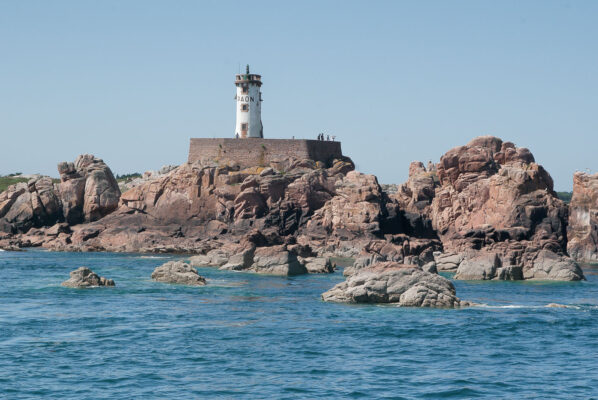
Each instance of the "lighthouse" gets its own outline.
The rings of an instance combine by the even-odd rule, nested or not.
[[[236,102],[236,117],[235,138],[263,138],[263,127],[261,119],[261,106],[262,100],[260,88],[262,84],[260,75],[250,73],[249,69],[249,65],[247,65],[245,74],[237,74],[235,78],[236,94],[235,98]]]

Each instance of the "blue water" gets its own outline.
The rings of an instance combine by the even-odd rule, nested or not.
[[[0,397],[9,399],[32,398],[80,399],[183,398],[261,398],[285,399],[380,398],[405,399],[474,398],[503,399],[598,399],[598,270],[586,269],[587,282],[563,283],[495,282],[455,282],[459,297],[489,306],[458,310],[407,309],[390,306],[332,304],[320,302],[320,294],[344,278],[340,273],[283,278],[205,269],[199,272],[208,279],[208,287],[186,287],[153,282],[148,278],[155,267],[174,257],[146,256],[126,254],[28,252],[22,253],[0,252]],[[70,289],[59,286],[72,270],[83,265],[116,281],[116,288]],[[545,308],[552,302],[576,306],[572,308]]]

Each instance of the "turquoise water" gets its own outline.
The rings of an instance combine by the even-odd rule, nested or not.
[[[200,274],[208,278],[208,286],[198,288],[155,283],[148,278],[155,267],[174,257],[146,256],[126,254],[55,253],[30,251],[23,253],[0,252],[0,397],[9,399],[32,398],[78,399],[83,398],[252,398],[296,399],[369,398],[415,399],[462,398],[513,399],[579,399],[598,398],[598,275],[596,270],[586,269],[587,282],[563,283],[483,282],[455,282],[459,297],[488,305],[461,310],[404,309],[391,306],[329,304],[320,301],[320,294],[343,279],[341,273],[280,278],[200,268]],[[72,270],[83,265],[117,282],[115,288],[69,289],[59,286]],[[545,308],[546,303],[575,305],[571,308]]]

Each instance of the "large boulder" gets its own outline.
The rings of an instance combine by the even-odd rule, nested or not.
[[[299,258],[300,263],[304,264],[305,267],[308,273],[333,273],[335,269],[335,265],[330,258],[326,257],[307,257],[305,258]]]
[[[571,257],[582,262],[598,262],[598,172],[592,175],[581,172],[575,172],[573,179],[573,195],[569,207],[569,223],[567,231],[568,237],[567,249]]]
[[[70,273],[70,278],[66,281],[62,282],[62,286],[73,288],[86,288],[90,287],[111,286],[115,286],[114,280],[101,277],[95,273],[90,269],[86,267],[81,267],[71,272]]]
[[[322,299],[326,301],[352,303],[395,303],[401,306],[451,308],[470,305],[457,298],[455,288],[449,280],[439,275],[423,271],[419,267],[390,262],[383,262],[361,270],[351,276],[328,291],[322,294]]]
[[[500,259],[496,253],[483,253],[479,254],[476,254],[471,258],[464,259],[459,266],[454,277],[455,279],[466,280],[489,280],[495,278],[497,269],[502,265]]]
[[[121,193],[117,182],[108,166],[101,160],[92,155],[86,154],[77,157],[74,163],[63,162],[58,164],[58,170],[60,174],[61,182],[58,189],[62,201],[63,213],[67,222],[71,224],[96,221],[115,210],[118,206]]]
[[[537,253],[531,267],[523,270],[523,275],[525,279],[547,280],[566,281],[573,281],[586,280],[579,265],[572,259],[564,255],[555,253],[548,250],[542,250]]]
[[[202,286],[206,284],[206,280],[201,276],[198,273],[195,269],[188,264],[181,261],[170,261],[154,269],[151,275],[151,279],[160,282],[198,286]]]
[[[434,259],[438,270],[441,271],[456,272],[464,257],[464,253],[457,253],[459,254],[452,253],[434,252]]]
[[[276,275],[289,276],[304,274],[308,272],[305,266],[298,260],[297,255],[292,252],[288,251],[284,245],[274,246],[257,248],[254,253],[253,262],[249,270],[256,273]]]

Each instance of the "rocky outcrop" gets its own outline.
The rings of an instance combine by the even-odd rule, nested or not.
[[[419,307],[454,308],[470,304],[457,298],[454,286],[449,280],[436,274],[425,272],[417,267],[391,262],[383,262],[371,267],[366,268],[359,271],[323,294],[321,298],[325,301],[352,303],[395,303],[401,306]]]
[[[118,186],[110,170],[103,161],[90,155],[83,155],[78,157],[74,163],[61,163],[57,166],[61,176],[61,183],[56,185],[50,177],[37,176],[26,183],[20,183],[11,186],[5,191],[0,194],[0,231],[11,233],[20,233],[27,232],[32,228],[48,227],[64,221],[71,225],[97,220],[116,209],[119,201],[120,193]]]
[[[365,174],[355,171],[351,171],[342,179],[336,182],[334,191],[337,195],[333,197],[318,211],[309,225],[320,224],[326,231],[336,235],[351,237],[366,235],[375,235],[381,233],[381,220],[385,215],[383,193],[375,176]]]
[[[25,232],[31,228],[52,225],[62,219],[61,207],[61,203],[51,178],[47,177],[39,177],[31,179],[28,183],[20,183],[11,186],[5,191],[0,194],[0,230],[9,233]]]
[[[575,172],[573,179],[573,195],[569,207],[568,243],[567,245],[568,251],[571,257],[581,262],[587,262],[594,263],[598,262],[598,172],[592,175],[581,172]]]
[[[120,196],[112,174],[102,161],[86,154],[74,162],[60,164],[61,184],[53,186],[41,180],[26,186],[15,186],[0,195],[0,230],[8,233],[0,242],[4,246],[42,246],[57,250],[96,251],[186,252],[201,255],[191,260],[194,265],[210,265],[225,269],[289,275],[311,271],[330,271],[330,266],[323,258],[334,256],[356,257],[354,265],[343,272],[348,276],[383,261],[413,265],[431,271],[455,271],[461,279],[579,279],[578,269],[566,258],[568,208],[554,194],[551,177],[534,159],[530,151],[493,137],[481,137],[444,154],[437,166],[411,163],[408,181],[391,194],[384,191],[374,176],[356,172],[350,159],[334,160],[328,165],[310,160],[289,159],[243,169],[233,165],[190,163],[146,177]],[[483,263],[472,263],[472,253],[497,255],[499,263],[492,268]],[[242,238],[256,229],[264,233],[252,242]],[[552,259],[559,267],[553,270],[546,264]],[[49,228],[66,220],[66,228]],[[585,218],[580,210],[578,220]]]
[[[429,263],[434,261],[434,253],[442,249],[440,241],[433,239],[419,239],[402,234],[397,235],[389,235],[387,240],[371,240],[364,245],[360,253],[356,256],[352,267],[345,268],[344,275],[349,276],[361,269],[380,262],[390,261],[402,264],[415,265],[421,267]],[[427,269],[433,268],[429,265]]]
[[[62,282],[62,286],[73,288],[85,288],[92,287],[111,286],[115,286],[113,279],[108,279],[101,277],[95,273],[90,269],[86,267],[81,267],[71,272],[70,273],[70,278],[66,281]]]
[[[401,209],[409,212],[422,214],[429,218],[431,204],[435,196],[435,190],[440,185],[435,166],[430,163],[427,169],[422,162],[411,162],[409,169],[409,174],[408,181],[399,186],[396,193],[393,196],[397,201]]]
[[[535,163],[533,155],[526,149],[490,136],[475,138],[467,145],[455,148],[443,155],[436,168],[439,183],[435,190],[429,210],[429,217],[442,242],[445,252],[454,254],[483,250],[490,253],[496,253],[504,266],[521,267],[525,279],[533,278],[535,272],[544,277],[543,273],[533,266],[538,255],[543,250],[552,252],[560,257],[567,257],[566,252],[567,241],[566,230],[568,213],[567,206],[557,198],[550,175],[539,164]],[[444,269],[443,263],[436,261],[440,270]],[[422,175],[421,167],[416,175]]]
[[[84,230],[89,233],[80,234],[78,228],[73,228],[71,249],[83,250],[182,252],[204,253],[203,247],[216,248],[213,242],[224,236],[233,242],[255,228],[273,231],[284,237],[293,237],[303,231],[316,210],[321,209],[335,194],[335,181],[342,179],[352,164],[346,160],[335,160],[328,169],[309,160],[291,162],[288,170],[258,167],[241,170],[234,167],[197,164],[185,164],[159,178],[133,188],[122,194],[119,209],[96,222],[85,225]],[[322,240],[327,238],[325,233],[315,240]]]
[[[119,180],[119,188],[123,193],[137,186],[151,182],[156,180],[168,174],[178,168],[178,166],[172,165],[164,165],[158,170],[152,170],[144,172],[140,177],[136,177],[130,178],[126,180]]]
[[[206,281],[204,277],[200,276],[196,270],[188,264],[181,261],[170,261],[156,268],[151,275],[151,279],[155,281],[168,283],[189,285],[196,286],[202,286],[206,284]]]
[[[440,185],[433,200],[431,215],[434,227],[438,231],[446,250],[480,249],[484,247],[509,247],[502,244],[512,241],[526,242],[526,247],[550,248],[556,251],[564,251],[566,242],[565,232],[567,211],[565,204],[557,198],[550,175],[540,165],[535,163],[532,155],[527,149],[517,148],[511,143],[492,137],[480,137],[463,146],[451,150],[442,156],[437,168]]]
[[[63,162],[58,164],[58,170],[60,174],[61,182],[58,188],[62,202],[64,218],[69,224],[95,221],[115,210],[118,206],[121,193],[117,183],[109,167],[101,160],[92,155],[85,154],[77,157],[74,163]]]
[[[296,245],[278,244],[280,238],[276,236],[266,237],[259,230],[255,230],[243,237],[240,243],[225,243],[209,251],[204,255],[193,256],[190,261],[191,265],[201,267],[218,267],[222,270],[231,270],[283,276],[290,276],[311,273],[329,273],[334,271],[329,260],[320,261],[313,253],[311,249]]]

